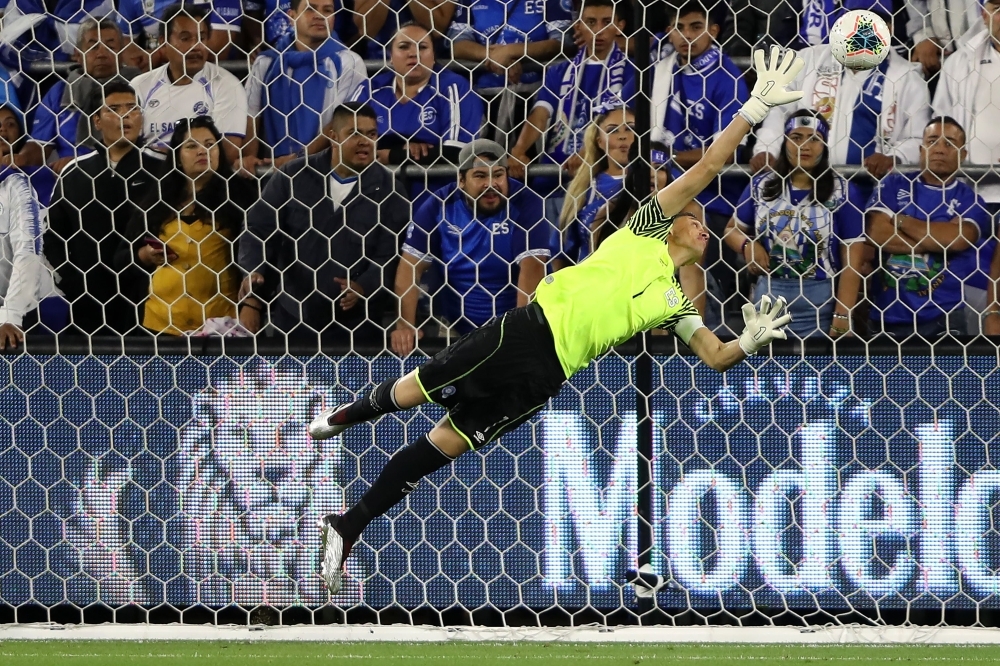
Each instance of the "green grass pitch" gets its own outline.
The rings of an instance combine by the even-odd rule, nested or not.
[[[904,645],[619,644],[555,643],[477,643],[465,642],[408,644],[398,643],[234,642],[157,641],[137,642],[111,641],[0,641],[0,663],[4,666],[44,666],[48,664],[66,664],[71,666],[206,664],[214,666],[249,666],[268,664],[304,666],[315,663],[330,664],[446,664],[450,666],[487,666],[495,664],[600,664],[604,665],[681,664],[688,662],[700,666],[750,664],[829,664],[833,666],[868,663],[885,664],[924,664],[940,666],[976,663],[1000,663],[1000,646],[938,645],[934,646]]]

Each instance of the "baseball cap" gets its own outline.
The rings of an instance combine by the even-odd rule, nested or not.
[[[508,161],[506,152],[500,144],[487,139],[476,139],[463,147],[460,152],[458,160],[459,170],[465,171],[474,167],[476,163],[476,159],[478,155],[485,154],[495,155],[499,158],[490,164],[503,167],[507,167]]]

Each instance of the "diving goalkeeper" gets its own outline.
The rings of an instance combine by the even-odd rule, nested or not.
[[[797,101],[803,93],[785,89],[803,67],[803,61],[789,50],[782,59],[778,48],[773,46],[768,64],[761,49],[754,53],[757,80],[750,99],[709,148],[698,163],[638,208],[623,228],[611,234],[586,261],[546,277],[537,287],[535,300],[471,332],[404,377],[385,381],[356,402],[325,411],[308,426],[313,439],[330,439],[353,425],[431,401],[445,407],[449,413],[427,434],[393,454],[369,490],[343,515],[330,514],[319,520],[323,544],[322,575],[332,594],[340,592],[345,561],[355,541],[374,518],[381,516],[416,487],[421,478],[449,464],[464,452],[481,448],[525,422],[559,392],[563,382],[596,358],[642,331],[657,327],[671,329],[700,359],[717,371],[725,371],[776,339],[784,339],[789,315],[780,316],[785,302],[762,298],[759,311],[750,303],[742,308],[746,327],[739,339],[724,344],[704,325],[695,308],[682,291],[676,274],[678,267],[699,262],[710,238],[700,208],[692,199],[714,179],[754,125],[763,120],[771,107]]]

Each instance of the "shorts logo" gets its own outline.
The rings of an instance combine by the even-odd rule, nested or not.
[[[193,111],[196,116],[203,116],[209,114],[209,109],[207,104],[203,101],[199,101],[193,106]]]
[[[443,398],[447,398],[452,396],[456,394],[457,389],[453,386],[448,386],[443,388],[441,392]]]
[[[679,305],[680,301],[675,289],[676,288],[671,288],[666,291],[664,295],[666,300],[669,307],[676,307]]]
[[[481,443],[485,441],[485,436],[482,432],[478,431],[477,431],[474,436],[474,437],[477,441]]]

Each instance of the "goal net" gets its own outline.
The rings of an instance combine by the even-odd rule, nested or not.
[[[426,3],[414,0],[226,4],[84,3],[86,16],[54,14],[11,0],[0,27],[0,157],[0,274],[6,282],[0,335],[11,350],[0,358],[0,623],[385,624],[520,626],[633,625],[995,625],[1000,587],[997,353],[990,334],[994,199],[987,119],[993,108],[967,80],[993,85],[972,57],[992,33],[976,10],[945,25],[909,6],[805,1],[803,7],[549,0]],[[318,413],[414,369],[457,337],[524,301],[545,274],[583,260],[622,219],[614,215],[689,168],[749,97],[751,47],[774,44],[801,49],[807,61],[800,114],[772,113],[698,201],[713,240],[702,264],[681,271],[681,282],[709,327],[725,340],[743,331],[741,306],[769,294],[795,301],[792,339],[720,375],[669,335],[643,334],[595,361],[526,425],[437,472],[365,532],[348,561],[345,588],[331,598],[319,576],[319,517],[356,503],[394,452],[430,429],[444,413],[434,404],[383,418],[325,442],[310,440],[305,427]],[[871,72],[844,72],[824,47],[833,18],[846,9],[872,9],[892,20],[897,52]],[[462,149],[480,138],[472,160],[462,169]],[[770,172],[782,186],[765,193]]]

